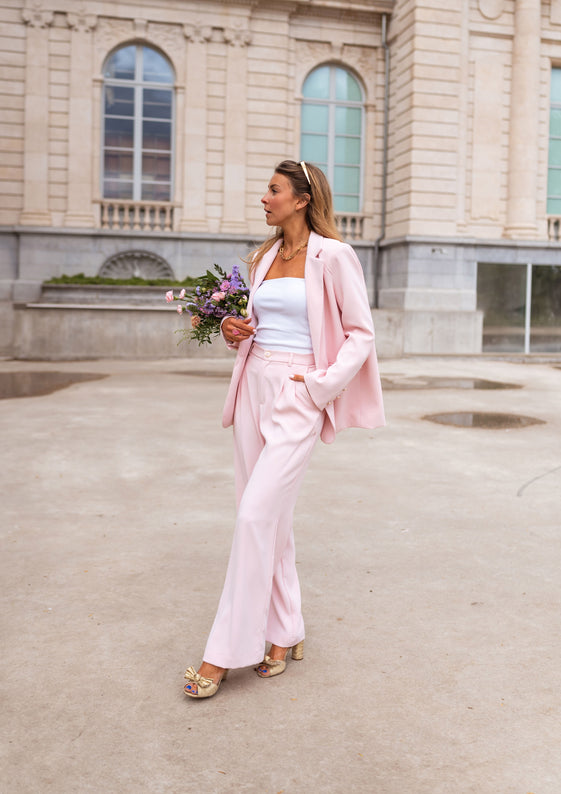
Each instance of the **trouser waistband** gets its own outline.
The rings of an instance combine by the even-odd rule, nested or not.
[[[302,354],[290,351],[274,350],[267,350],[254,343],[251,348],[250,354],[267,361],[280,362],[290,364],[296,364],[313,365],[315,361],[313,354]]]

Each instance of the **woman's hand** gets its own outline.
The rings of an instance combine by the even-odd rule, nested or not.
[[[295,374],[294,376],[290,376],[290,379],[297,382],[305,382],[305,380],[303,376],[299,374]]]
[[[233,317],[227,317],[222,324],[222,333],[227,342],[231,344],[246,340],[255,333],[255,328],[251,326],[251,318],[244,319]]]

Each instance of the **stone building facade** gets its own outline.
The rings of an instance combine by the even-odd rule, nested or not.
[[[233,0],[120,0],[0,0],[0,90],[3,106],[0,127],[0,316],[4,330],[1,352],[18,352],[18,332],[41,312],[41,283],[54,275],[120,273],[194,275],[213,262],[229,265],[266,235],[260,200],[275,163],[287,157],[319,162],[333,181],[339,227],[361,258],[375,311],[381,353],[479,352],[487,339],[488,349],[529,347],[533,316],[544,316],[543,349],[559,349],[560,306],[543,289],[544,280],[560,293],[561,156],[557,161],[556,132],[561,139],[555,89],[561,68],[561,0]],[[535,295],[544,293],[546,306],[535,310]]]

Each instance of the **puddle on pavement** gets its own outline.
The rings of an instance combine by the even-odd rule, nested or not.
[[[459,377],[438,377],[426,376],[409,377],[396,375],[390,376],[381,377],[383,390],[389,391],[394,390],[449,389],[465,389],[488,390],[515,389],[522,388],[522,385],[503,382],[498,382],[479,378]]]
[[[101,374],[49,371],[40,371],[36,372],[6,372],[0,373],[0,399],[7,399],[23,397],[44,396],[79,382],[98,380],[108,376]]]
[[[546,424],[543,420],[526,416],[510,414],[487,412],[452,412],[424,416],[423,419],[437,423],[459,427],[470,427],[486,429],[508,429],[525,427],[530,425],[539,424]]]

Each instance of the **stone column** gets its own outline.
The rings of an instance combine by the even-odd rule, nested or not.
[[[48,207],[48,136],[49,84],[48,61],[48,28],[53,22],[53,12],[41,10],[36,3],[33,7],[23,9],[22,18],[27,25],[25,77],[24,130],[24,181],[23,208],[19,221],[22,225],[40,226],[51,225],[51,217]]]
[[[507,217],[504,233],[506,237],[519,238],[533,238],[537,235],[536,212],[539,139],[538,137],[539,91],[540,87],[539,72],[540,45],[541,37],[540,0],[516,0],[512,60],[512,75],[510,125]]]
[[[224,146],[224,180],[222,221],[221,232],[243,233],[247,230],[246,211],[247,119],[247,53],[246,46],[251,42],[251,35],[248,29],[224,29],[224,40],[228,45],[226,74],[225,123]]]
[[[93,227],[95,223],[92,201],[93,197],[92,170],[93,152],[92,148],[93,106],[93,38],[91,34],[96,25],[97,17],[83,13],[67,13],[67,22],[72,31],[71,43],[69,105],[67,210],[64,225],[74,227]]]
[[[192,25],[184,25],[184,33],[188,42],[187,49],[185,83],[185,96],[183,122],[183,191],[182,214],[179,226],[179,231],[206,231],[208,227],[206,212],[207,136],[207,43],[211,38],[212,30],[211,26]]]

